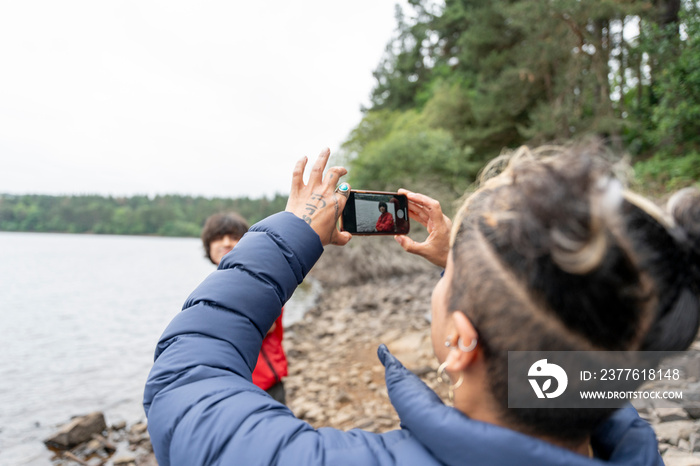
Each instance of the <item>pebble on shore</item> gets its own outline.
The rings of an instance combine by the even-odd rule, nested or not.
[[[58,431],[45,440],[45,445],[55,453],[52,463],[56,465],[65,466],[77,464],[85,466],[157,466],[150,441],[146,423],[139,422],[128,427],[126,422],[119,422],[107,428],[103,412],[97,412],[82,416],[77,416],[68,423],[60,427]]]

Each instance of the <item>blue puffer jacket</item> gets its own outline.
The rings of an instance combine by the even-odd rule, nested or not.
[[[281,308],[323,251],[319,238],[307,224],[289,213],[279,213],[253,226],[233,251],[224,258],[218,270],[209,276],[188,298],[181,313],[175,317],[162,336],[156,350],[155,363],[147,382],[144,402],[150,435],[159,465],[321,465],[519,465],[581,465],[604,464],[602,460],[590,459],[514,431],[470,419],[458,411],[443,404],[436,394],[392,356],[384,346],[379,347],[379,357],[386,368],[386,383],[390,398],[401,420],[402,429],[382,434],[353,430],[345,432],[329,428],[315,429],[252,384],[251,377],[263,336],[278,316]],[[613,465],[662,465],[654,433],[632,407],[620,410],[601,426],[592,439],[596,452]]]

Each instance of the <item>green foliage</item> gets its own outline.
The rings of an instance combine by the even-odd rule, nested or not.
[[[667,170],[667,174],[652,175],[674,187],[698,176],[690,165],[700,148],[700,11],[698,0],[678,2],[599,0],[410,0],[413,15],[398,12],[398,36],[387,46],[387,53],[375,74],[377,81],[370,109],[344,146],[353,179],[367,187],[403,185],[409,189],[439,185],[448,197],[470,184],[478,167],[506,148],[597,136],[608,140],[615,150],[628,152],[645,161],[639,168],[645,178],[657,170]],[[639,28],[637,37],[630,33]]]
[[[384,57],[373,74],[378,84],[373,90],[371,97],[373,108],[378,109],[405,109],[413,107],[416,103],[416,97],[420,92],[422,87],[428,80],[429,67],[422,50],[424,41],[428,39],[428,24],[433,16],[421,6],[421,2],[412,2],[419,14],[419,19],[411,25],[406,22],[401,8],[397,5],[396,12],[399,35],[387,45]]]
[[[341,159],[341,165],[349,165],[358,154],[363,152],[364,148],[368,143],[385,138],[391,131],[397,119],[401,117],[401,113],[396,111],[386,110],[375,110],[366,113],[362,120],[352,131],[349,137],[343,144],[341,149],[344,155]]]
[[[385,190],[394,191],[401,187],[431,192],[439,192],[446,196],[453,198],[462,194],[476,174],[481,164],[473,161],[470,150],[461,149],[448,130],[430,127],[426,118],[417,112],[413,111],[398,115],[384,113],[394,123],[390,125],[386,121],[380,126],[389,125],[391,130],[383,132],[383,137],[373,139],[363,146],[362,152],[363,156],[352,161],[349,179],[352,185],[359,189]],[[366,118],[375,122],[377,116],[371,113]]]
[[[659,154],[647,160],[638,162],[634,166],[636,187],[640,190],[653,194],[661,194],[665,192],[672,191],[695,184],[700,187],[700,152],[692,152],[686,155],[674,157],[670,157]]]
[[[677,44],[678,54],[677,59],[667,65],[659,75],[655,88],[659,100],[652,112],[653,131],[651,135],[652,140],[665,154],[674,155],[691,150],[700,151],[700,17],[686,14],[685,27],[687,39]]]
[[[461,83],[453,82],[446,80],[437,80],[434,84],[431,97],[427,102],[422,112],[426,122],[430,127],[444,129],[452,135],[459,147],[467,147],[472,140],[470,137],[472,130],[476,125],[476,118],[472,110],[472,103],[465,86]]]
[[[0,231],[21,231],[140,235],[149,235],[195,237],[199,235],[206,218],[215,212],[235,211],[241,214],[252,224],[274,213],[284,210],[287,200],[286,196],[277,195],[273,198],[250,199],[246,198],[231,199],[178,196],[158,196],[152,199],[146,196],[135,196],[127,198],[88,196],[0,195]]]

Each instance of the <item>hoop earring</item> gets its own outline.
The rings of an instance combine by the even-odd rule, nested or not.
[[[444,383],[450,381],[448,374],[447,376],[446,368],[448,363],[446,361],[441,364],[437,370],[437,378],[439,382]],[[463,374],[460,373],[459,379],[455,384],[451,384],[448,388],[448,397],[451,403],[454,401],[454,391],[458,388],[463,384]]]
[[[441,383],[445,383],[446,381],[445,379],[449,380],[449,378],[446,373],[447,361],[446,361],[441,364],[437,370],[437,380]],[[444,372],[445,376],[442,376]]]
[[[458,348],[463,352],[468,353],[474,350],[478,344],[478,340],[475,338],[471,340],[469,346],[465,346],[460,336],[457,343]],[[452,346],[450,342],[452,338],[451,336],[448,336],[444,344],[446,348],[451,348]]]
[[[464,346],[461,336],[458,340],[458,346],[460,350],[467,353],[473,351],[476,347],[478,342],[476,338],[472,339],[469,346]]]

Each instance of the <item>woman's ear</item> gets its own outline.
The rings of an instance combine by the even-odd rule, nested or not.
[[[456,331],[458,338],[458,344],[454,351],[450,351],[447,357],[447,370],[453,372],[465,371],[475,360],[478,349],[478,335],[475,328],[465,314],[460,311],[453,311],[451,314],[452,323]]]

